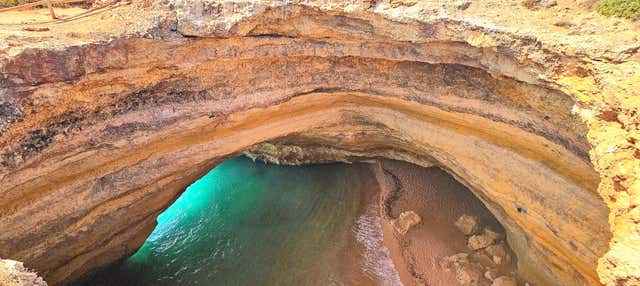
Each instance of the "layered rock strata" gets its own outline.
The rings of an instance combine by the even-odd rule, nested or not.
[[[189,185],[221,161],[247,150],[259,158],[298,163],[383,157],[444,168],[475,192],[507,230],[507,240],[518,257],[520,275],[537,285],[636,285],[640,278],[639,188],[640,152],[638,116],[640,71],[637,37],[631,23],[620,22],[609,30],[569,33],[554,24],[558,17],[516,5],[500,9],[529,15],[522,24],[486,12],[499,1],[474,2],[465,9],[440,1],[418,1],[412,4],[360,1],[335,4],[331,1],[275,2],[163,1],[141,12],[135,7],[123,7],[69,22],[46,24],[51,30],[35,34],[16,24],[0,31],[0,230],[0,256],[23,261],[54,285],[69,281],[134,252],[155,226],[155,218]],[[595,17],[601,24],[611,20]]]

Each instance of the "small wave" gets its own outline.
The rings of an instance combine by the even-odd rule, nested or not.
[[[370,205],[364,214],[359,217],[354,228],[356,240],[363,245],[364,249],[363,258],[363,271],[368,274],[376,278],[380,286],[402,286],[398,273],[395,268],[388,249],[384,244],[382,227],[380,218],[376,210],[375,205]]]

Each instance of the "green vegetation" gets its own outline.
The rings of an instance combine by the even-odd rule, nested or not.
[[[17,5],[24,4],[28,2],[27,0],[0,0],[0,8],[7,7],[15,6]]]
[[[632,19],[636,19],[640,18],[640,0],[603,0],[600,5],[599,12],[605,15],[613,15]]]

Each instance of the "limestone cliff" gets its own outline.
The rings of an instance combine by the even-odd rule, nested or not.
[[[64,283],[134,252],[155,226],[155,219],[187,186],[224,159],[250,149],[255,156],[285,162],[310,162],[385,157],[426,165],[440,165],[475,192],[507,229],[508,239],[518,258],[520,274],[538,285],[638,285],[640,281],[640,173],[640,93],[640,62],[637,24],[575,8],[574,1],[559,1],[556,7],[532,10],[515,1],[327,1],[160,1],[143,9],[140,2],[66,22],[41,24],[49,31],[24,31],[24,25],[3,25],[0,33],[0,230],[0,256],[24,261],[28,267],[36,269],[52,284]]]

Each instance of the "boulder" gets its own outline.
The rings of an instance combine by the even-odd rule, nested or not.
[[[541,8],[550,8],[556,6],[558,4],[556,0],[522,0],[522,4],[526,7],[533,10]]]
[[[482,271],[482,267],[476,264],[466,263],[458,265],[455,269],[456,276],[456,280],[462,285],[466,286],[479,285],[482,280],[483,275]]]
[[[457,254],[445,257],[442,258],[439,263],[442,268],[446,270],[450,270],[455,268],[456,266],[457,265],[462,264],[469,263],[469,255],[466,253],[459,253]]]
[[[500,274],[498,270],[496,269],[489,269],[484,273],[484,277],[490,281],[494,281],[495,279],[499,277]]]
[[[462,215],[455,223],[455,225],[460,231],[466,235],[470,235],[477,234],[480,230],[480,226],[479,226],[477,218],[474,216],[466,215]]]
[[[488,246],[485,249],[486,253],[490,256],[495,264],[502,264],[505,260],[507,253],[505,245],[502,242],[500,243]]]
[[[403,6],[410,7],[415,5],[419,1],[415,0],[390,0],[389,3],[392,8],[395,8]]]
[[[500,238],[499,234],[489,229],[485,229],[482,234],[474,235],[470,237],[467,244],[469,248],[473,250],[477,250],[485,248],[495,243]]]
[[[485,251],[486,251],[488,255],[492,256],[496,256],[505,257],[507,253],[506,250],[505,244],[501,242],[502,243],[500,243],[486,247]]]
[[[455,3],[455,7],[460,10],[465,10],[469,8],[472,3],[471,1],[461,0],[463,1],[458,1]]]
[[[392,225],[397,232],[404,235],[409,231],[409,229],[421,222],[421,219],[419,215],[412,211],[407,211],[400,214],[398,218],[392,221]]]
[[[491,285],[492,286],[517,286],[517,281],[515,278],[507,276],[501,276],[497,278],[496,278]]]
[[[495,266],[496,263],[494,262],[493,257],[488,256],[485,252],[481,251],[478,251],[473,254],[473,257],[472,257],[474,261],[479,263],[480,264],[484,267],[491,267]]]

